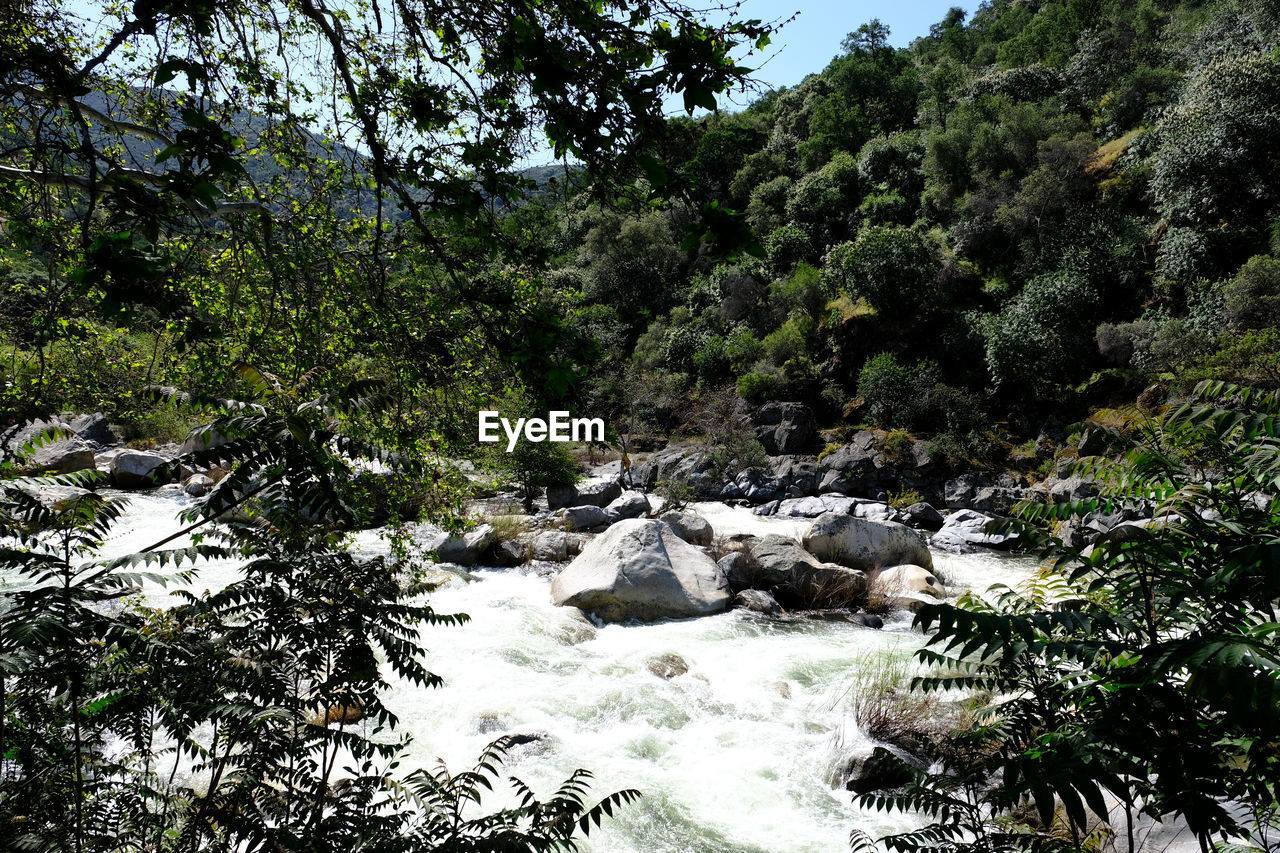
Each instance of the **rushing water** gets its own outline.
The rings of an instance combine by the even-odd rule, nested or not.
[[[593,835],[588,849],[621,853],[841,851],[851,830],[855,825],[875,835],[910,825],[900,816],[856,810],[847,792],[831,785],[832,772],[851,754],[869,745],[851,718],[849,699],[859,670],[882,665],[885,657],[906,661],[920,642],[905,613],[890,617],[883,631],[813,620],[771,620],[741,610],[695,620],[591,628],[570,610],[551,605],[548,586],[556,567],[479,570],[477,583],[453,582],[432,594],[430,602],[439,613],[467,612],[472,620],[462,627],[428,627],[422,632],[430,667],[446,680],[443,689],[425,690],[394,678],[387,703],[414,739],[402,768],[445,761],[453,771],[467,767],[486,744],[502,733],[541,736],[513,753],[506,770],[547,795],[577,767],[592,770],[594,795],[629,787],[639,788],[644,796]],[[179,529],[174,514],[189,501],[178,494],[135,495],[107,550],[112,555],[134,552]],[[1033,561],[990,554],[959,556],[936,554],[934,568],[952,592],[1020,581],[1034,569]],[[799,533],[808,521],[757,517],[743,509],[710,503],[698,507],[719,533]],[[235,563],[203,564],[189,589],[220,588],[238,575]],[[668,680],[650,672],[651,658],[676,653],[687,663],[688,672]],[[357,537],[356,548],[373,553],[382,547],[376,532]],[[146,590],[149,601],[163,604],[169,593],[159,587]],[[506,804],[501,790],[487,806]]]

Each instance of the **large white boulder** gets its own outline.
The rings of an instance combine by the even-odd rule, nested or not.
[[[902,594],[918,594],[936,598],[943,598],[946,594],[945,586],[941,582],[932,572],[920,566],[907,564],[887,567],[876,573],[872,580],[872,587],[886,597]]]
[[[858,569],[869,570],[891,565],[912,564],[931,569],[933,564],[926,539],[921,533],[900,523],[868,519],[847,515],[828,513],[815,519],[803,536],[803,547],[820,560]]]
[[[728,608],[731,594],[724,572],[708,555],[681,539],[669,525],[658,520],[628,519],[619,522],[593,540],[555,579],[551,588],[554,604],[576,606],[608,622],[635,620],[650,621],[666,618],[683,618],[718,613]]]
[[[113,456],[110,462],[111,475],[115,485],[121,488],[147,488],[163,484],[156,470],[170,461],[167,457],[154,452],[135,450],[125,450]]]

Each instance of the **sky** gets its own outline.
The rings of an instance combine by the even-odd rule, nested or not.
[[[972,14],[979,4],[975,0],[745,0],[741,9],[742,17],[768,21],[787,17],[799,11],[799,16],[780,32],[766,51],[765,62],[754,76],[775,87],[795,85],[807,75],[821,70],[840,50],[840,44],[846,35],[871,19],[878,18],[891,29],[890,42],[896,46],[906,46],[914,38],[927,34],[930,26],[940,21],[951,7],[958,6]]]

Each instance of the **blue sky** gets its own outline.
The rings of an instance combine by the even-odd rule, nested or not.
[[[773,86],[788,86],[796,84],[807,74],[821,70],[839,51],[844,36],[872,18],[878,18],[891,28],[891,43],[904,47],[913,39],[927,33],[930,26],[942,19],[949,8],[957,5],[972,14],[979,4],[974,0],[745,0],[741,9],[742,17],[774,20],[799,12],[799,16],[781,31],[766,52],[768,62],[761,67],[755,76]]]

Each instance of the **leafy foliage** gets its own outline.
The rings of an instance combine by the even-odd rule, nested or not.
[[[1079,504],[1034,504],[1023,507],[1023,521],[1006,524],[1040,546],[1047,565],[1040,577],[1022,589],[994,589],[991,597],[923,607],[915,621],[929,637],[918,658],[942,671],[916,680],[917,690],[987,690],[996,697],[974,725],[958,734],[940,755],[940,770],[920,775],[899,794],[866,795],[864,805],[922,812],[932,820],[922,830],[883,839],[893,850],[1022,848],[1050,843],[1055,820],[1062,820],[1075,847],[1092,831],[1093,815],[1106,819],[1116,802],[1131,831],[1136,816],[1181,819],[1206,847],[1217,837],[1261,845],[1275,829],[1276,711],[1280,704],[1280,666],[1274,605],[1280,586],[1275,538],[1280,516],[1276,487],[1280,463],[1277,424],[1280,399],[1267,391],[1205,382],[1190,402],[1156,420],[1135,415],[1110,437],[1130,448],[1121,458],[1099,457],[1081,460],[1080,469],[1110,485],[1101,498]],[[1121,524],[1082,552],[1042,533],[1036,525],[1126,503],[1145,502],[1155,511],[1150,524]],[[1040,830],[1013,834],[1009,819],[1024,803],[1035,807]]]

